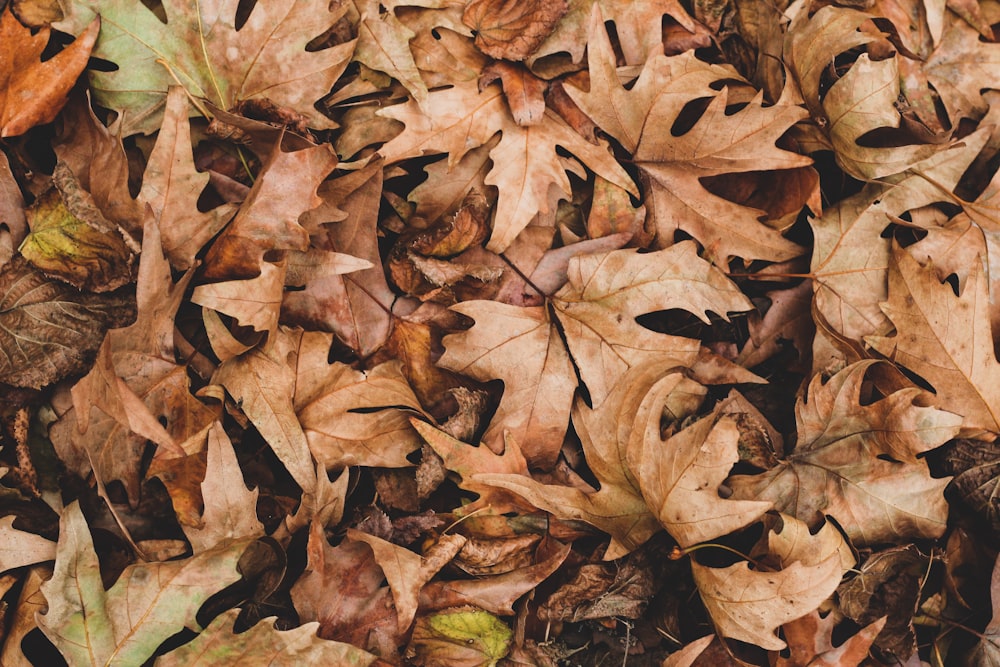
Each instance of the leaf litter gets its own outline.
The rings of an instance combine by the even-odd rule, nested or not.
[[[1000,104],[1000,4],[994,0],[823,2],[569,0],[565,2],[174,0],[133,6],[120,0],[9,0],[0,9],[0,441],[3,664],[115,664],[600,665],[977,665],[997,663],[1000,388],[997,373]]]

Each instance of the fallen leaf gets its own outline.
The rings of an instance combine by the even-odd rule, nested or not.
[[[21,258],[14,258],[0,270],[0,324],[3,330],[0,340],[3,353],[0,357],[0,382],[10,385],[38,389],[69,376],[86,371],[109,328],[126,324],[134,318],[132,299],[122,292],[99,294],[82,292],[62,282],[48,278]]]
[[[417,619],[407,651],[414,664],[424,667],[493,667],[508,653],[513,634],[509,627],[491,614],[483,610],[459,608],[439,612]]]
[[[279,630],[273,622],[261,621],[246,632],[235,634],[234,627],[239,611],[231,610],[218,616],[192,641],[157,658],[154,664],[158,667],[210,667],[214,665],[236,663],[242,661],[265,663],[277,667],[293,667],[306,661],[310,664],[330,664],[365,667],[377,661],[376,657],[349,644],[321,639],[316,634],[319,623],[308,623],[289,630]]]
[[[36,534],[20,530],[13,527],[15,516],[9,515],[0,519],[0,537],[4,546],[0,549],[0,571],[5,571],[54,559],[56,552],[56,544],[49,540]]]
[[[948,481],[931,477],[925,463],[916,456],[939,446],[959,433],[960,416],[926,406],[928,396],[915,387],[899,387],[880,400],[861,406],[861,387],[867,373],[880,362],[869,360],[850,365],[823,384],[819,375],[809,384],[808,397],[795,404],[798,441],[792,454],[774,468],[758,475],[734,475],[727,481],[736,498],[772,501],[776,509],[794,516],[815,527],[826,513],[836,518],[856,545],[866,545],[918,536],[937,537],[944,531],[948,508],[942,492]]]
[[[500,60],[520,61],[529,57],[550,34],[568,9],[567,0],[559,0],[555,2],[507,2],[499,3],[494,0],[473,0],[466,4],[463,15],[463,23],[474,31],[476,45],[483,53]]]
[[[168,87],[182,80],[192,97],[209,99],[225,110],[234,107],[239,101],[264,96],[281,106],[297,108],[319,129],[334,127],[331,121],[311,107],[311,103],[326,94],[345,69],[355,46],[354,40],[315,52],[305,50],[307,44],[341,18],[347,7],[332,9],[321,3],[302,3],[289,6],[271,1],[257,3],[238,31],[236,25],[237,2],[230,0],[175,3],[165,7],[166,21],[161,21],[152,10],[119,0],[89,0],[68,4],[66,17],[53,27],[76,35],[98,14],[104,22],[92,55],[120,65],[115,71],[92,71],[90,79],[97,103],[125,113],[124,126],[125,134],[148,133],[158,128]],[[176,34],[191,35],[193,39],[176,40]]]
[[[249,543],[241,541],[186,559],[161,563],[141,563],[127,566],[114,585],[105,590],[88,526],[78,505],[74,503],[66,507],[62,516],[53,577],[40,587],[48,603],[48,611],[37,616],[39,627],[68,660],[81,665],[105,665],[112,661],[123,661],[127,664],[140,664],[150,657],[164,640],[187,627],[197,627],[196,614],[208,597],[241,578],[236,564]]]
[[[3,94],[0,98],[0,138],[22,135],[34,126],[51,122],[66,103],[68,94],[85,67],[100,30],[100,20],[95,18],[84,28],[75,41],[51,58],[40,59],[50,39],[51,30],[45,26],[33,35],[30,28],[21,24],[11,11],[3,11],[0,15],[0,77],[5,83]]]

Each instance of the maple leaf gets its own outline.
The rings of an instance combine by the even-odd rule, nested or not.
[[[677,0],[659,0],[641,3],[623,3],[610,0],[568,0],[569,10],[556,27],[552,35],[535,51],[534,60],[562,51],[569,52],[573,63],[580,62],[587,47],[590,22],[594,9],[598,8],[604,20],[615,22],[626,64],[641,65],[654,55],[663,53],[663,43],[661,31],[649,27],[662,25],[664,16],[669,16],[690,33],[695,29],[696,23]]]
[[[158,128],[168,87],[180,82],[193,97],[205,98],[228,110],[244,100],[265,97],[278,105],[295,109],[319,129],[336,126],[311,106],[328,92],[347,66],[355,45],[354,40],[315,52],[305,50],[308,43],[344,16],[345,8],[330,9],[327,4],[305,0],[290,4],[268,0],[256,3],[240,29],[235,28],[238,0],[174,0],[163,5],[167,21],[161,21],[149,8],[121,0],[78,0],[67,4],[68,16],[53,26],[75,35],[98,14],[104,22],[92,55],[119,65],[114,72],[92,71],[89,79],[98,104],[125,113],[123,128],[124,134],[148,133]],[[178,34],[191,36],[191,39],[176,39]]]
[[[63,510],[54,574],[41,588],[48,605],[47,611],[37,617],[38,626],[72,664],[87,665],[107,665],[114,661],[126,664],[142,664],[164,640],[187,627],[198,627],[195,617],[202,604],[212,595],[241,577],[236,565],[250,542],[242,541],[186,559],[161,563],[143,563],[127,566],[111,589],[105,590],[89,529],[78,504],[74,502]]]
[[[289,630],[279,630],[275,623],[264,620],[238,635],[234,630],[240,610],[230,610],[218,616],[192,641],[157,658],[154,664],[158,667],[210,667],[221,664],[232,664],[243,661],[281,667],[294,667],[304,663],[367,667],[378,661],[375,656],[349,644],[318,638],[317,634],[318,622],[307,623]]]
[[[884,334],[889,324],[879,305],[887,296],[887,275],[890,259],[890,238],[881,238],[893,215],[898,218],[908,211],[946,199],[988,138],[984,132],[964,138],[965,147],[940,152],[914,165],[906,172],[867,185],[859,192],[826,209],[822,216],[810,220],[815,239],[811,270],[816,277],[814,284],[816,307],[828,324],[845,337],[859,341],[865,336]]]
[[[595,405],[599,405],[629,368],[668,358],[673,359],[676,366],[691,367],[700,347],[695,340],[656,333],[639,325],[634,318],[646,313],[680,307],[706,321],[709,310],[725,317],[728,313],[749,310],[751,305],[726,276],[697,255],[694,243],[684,242],[660,251],[642,254],[630,249],[574,257],[568,264],[568,282],[550,301],[565,335],[569,349]]]
[[[448,164],[451,168],[472,148],[483,145],[498,132],[502,133],[500,143],[489,152],[494,165],[485,178],[485,184],[497,185],[499,194],[492,236],[487,248],[496,252],[504,251],[537,214],[549,212],[549,189],[553,186],[567,198],[571,193],[566,164],[556,152],[556,146],[566,150],[595,172],[633,194],[638,194],[630,178],[604,146],[591,144],[574,131],[554,112],[548,110],[538,124],[520,127],[511,117],[500,86],[492,85],[480,92],[474,84],[459,84],[450,89],[430,92],[423,110],[413,101],[381,110],[379,114],[405,123],[405,131],[378,150],[387,164],[428,153],[448,152]]]
[[[446,349],[438,363],[441,367],[484,381],[500,378],[504,381],[504,392],[499,406],[482,440],[495,451],[502,451],[504,436],[508,433],[518,442],[529,464],[548,469],[555,463],[565,435],[577,380],[567,352],[544,307],[522,308],[492,301],[471,301],[454,306],[453,310],[474,319],[477,323],[468,331],[446,337],[442,342]]]
[[[972,264],[963,294],[957,297],[948,283],[942,284],[932,266],[923,267],[904,250],[896,248],[889,274],[889,301],[883,304],[883,310],[896,326],[897,335],[890,337],[871,337],[867,339],[874,349],[922,376],[934,387],[939,405],[963,416],[963,432],[973,432],[983,429],[994,433],[1000,431],[1000,389],[991,371],[997,367],[990,324],[989,299],[985,276],[980,261]]]
[[[772,507],[770,501],[724,500],[719,496],[718,489],[739,457],[737,446],[739,432],[735,421],[727,417],[702,419],[664,441],[658,435],[661,411],[654,408],[663,402],[662,389],[654,384],[644,400],[651,402],[651,408],[637,413],[636,428],[645,434],[638,456],[630,450],[629,458],[638,462],[631,466],[635,471],[644,498],[660,522],[683,548],[733,532],[752,523]]]
[[[0,13],[0,78],[4,83],[0,99],[0,137],[11,137],[23,134],[36,125],[51,122],[66,103],[68,94],[85,67],[100,30],[100,20],[95,18],[83,30],[75,41],[51,58],[40,59],[50,39],[50,29],[46,26],[33,35],[30,28],[21,24],[10,9]]]
[[[813,610],[836,590],[844,573],[853,566],[853,559],[848,565],[843,562],[843,552],[850,553],[843,539],[831,524],[824,527],[832,532],[833,540],[810,536],[808,529],[798,532],[800,538],[785,555],[785,563],[779,571],[752,570],[746,560],[723,568],[706,567],[693,560],[691,564],[693,575],[703,601],[719,633],[724,636],[749,642],[768,650],[779,651],[787,645],[774,634],[778,627]]]
[[[807,398],[796,403],[798,442],[793,453],[777,466],[760,475],[733,475],[728,481],[738,499],[771,500],[776,508],[815,526],[824,513],[836,518],[856,545],[864,545],[916,536],[937,537],[944,531],[948,508],[942,492],[949,480],[932,478],[918,455],[943,444],[959,432],[960,416],[925,406],[928,397],[918,388],[897,385],[883,399],[861,406],[861,387],[867,372],[876,370],[879,362],[868,360],[849,365],[824,384],[817,375],[810,384]]]

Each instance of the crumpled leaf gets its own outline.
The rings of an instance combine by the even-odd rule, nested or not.
[[[0,270],[0,367],[0,382],[10,385],[37,389],[87,369],[109,328],[128,324],[135,316],[133,299],[128,295],[118,292],[96,294],[80,291],[62,282],[47,277],[17,256]]]
[[[22,135],[34,126],[51,122],[66,103],[69,92],[86,66],[100,29],[100,20],[96,18],[82,28],[77,39],[53,57],[41,61],[42,55],[49,41],[51,30],[45,26],[33,34],[30,28],[21,24],[11,10],[0,11],[0,79],[5,82],[0,94],[0,138]]]
[[[463,22],[476,33],[475,44],[484,53],[499,60],[521,61],[529,57],[550,34],[568,9],[566,0],[551,2],[540,0],[498,3],[494,0],[471,0],[464,9]]]
[[[861,406],[861,387],[867,373],[880,362],[866,360],[850,365],[823,384],[819,375],[811,381],[807,397],[796,404],[798,442],[793,453],[777,466],[759,475],[736,475],[728,478],[736,499],[770,500],[780,510],[815,526],[825,513],[835,517],[855,544],[860,546],[917,537],[938,537],[944,530],[949,507],[942,493],[949,479],[934,479],[917,455],[943,444],[958,433],[961,416],[926,406],[928,394],[914,387],[900,386],[899,381],[883,399]]]
[[[336,126],[311,105],[325,95],[344,71],[355,45],[354,40],[315,52],[306,51],[306,45],[342,17],[347,7],[330,8],[326,2],[257,2],[238,32],[235,25],[238,0],[176,0],[162,4],[168,21],[164,23],[146,6],[137,6],[126,0],[84,0],[67,4],[70,13],[54,27],[76,35],[98,14],[104,22],[92,55],[119,65],[111,72],[91,71],[90,81],[97,103],[124,113],[124,134],[148,133],[158,128],[168,87],[181,81],[193,97],[207,98],[223,109],[233,108],[239,101],[263,96],[280,106],[295,108],[320,130]]]
[[[414,664],[423,667],[494,667],[508,652],[514,634],[509,627],[490,613],[473,608],[458,608],[439,612],[417,619],[407,652]]]
[[[289,630],[278,630],[274,623],[265,618],[248,630],[237,635],[233,630],[240,611],[234,609],[219,615],[192,641],[158,658],[154,664],[158,667],[212,667],[223,664],[265,664],[276,667],[296,667],[303,664],[318,664],[366,667],[378,660],[375,656],[349,644],[321,639],[316,634],[319,623],[307,623]]]
[[[63,510],[54,574],[41,588],[48,605],[47,612],[36,616],[39,627],[72,665],[143,664],[164,640],[187,627],[198,628],[195,616],[203,603],[212,595],[241,577],[236,565],[250,542],[241,541],[185,559],[160,563],[141,563],[128,566],[110,589],[105,590],[88,526],[78,504],[74,502]]]
[[[64,163],[57,163],[53,177],[54,186],[38,197],[28,210],[28,220],[31,231],[21,244],[20,252],[30,262],[47,275],[67,282],[82,290],[97,292],[112,291],[130,282],[133,277],[133,261],[135,257],[135,242],[106,219],[69,169]]]

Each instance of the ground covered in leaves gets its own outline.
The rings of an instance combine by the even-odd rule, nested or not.
[[[493,0],[9,0],[0,15],[0,396],[4,421],[0,497],[2,665],[611,665],[1000,665],[1000,504],[1000,361],[1000,262],[1000,4],[995,0],[698,0],[507,2]]]

